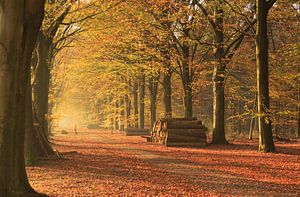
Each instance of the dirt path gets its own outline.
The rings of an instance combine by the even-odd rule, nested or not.
[[[236,143],[228,146],[212,146],[202,149],[167,148],[151,143],[147,143],[140,137],[126,137],[119,134],[112,135],[105,131],[83,131],[76,135],[72,134],[55,136],[53,142],[56,149],[64,155],[65,159],[59,160],[50,160],[42,161],[37,167],[28,167],[28,174],[32,185],[38,191],[56,197],[81,196],[85,197],[102,196],[222,196],[226,195],[235,196],[300,196],[300,144],[278,144],[278,154],[263,154],[256,152],[256,146],[251,142]]]

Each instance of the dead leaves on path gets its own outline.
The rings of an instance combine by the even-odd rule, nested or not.
[[[90,131],[76,135],[58,136],[54,138],[55,148],[63,153],[69,152],[63,155],[66,159],[51,161],[43,161],[38,167],[29,167],[27,171],[32,185],[36,190],[56,197],[79,196],[185,196],[222,196],[226,195],[235,196],[271,196],[275,195],[284,196],[295,196],[300,195],[300,145],[296,143],[292,144],[277,144],[278,154],[264,154],[257,152],[255,142],[237,141],[235,145],[219,146],[209,146],[203,149],[169,148],[146,142],[140,137],[127,137],[117,134],[112,135],[103,131],[92,132]]]

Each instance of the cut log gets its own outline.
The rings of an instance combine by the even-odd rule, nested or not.
[[[87,129],[100,129],[100,126],[97,124],[88,124],[87,127]]]
[[[202,147],[206,145],[206,136],[207,128],[203,125],[201,121],[200,121],[195,118],[188,119],[184,118],[179,118],[175,119],[162,119],[159,121],[157,121],[151,133],[151,141],[157,143],[167,146],[191,147]]]
[[[151,136],[146,136],[145,135],[141,136],[141,137],[146,139],[148,143],[149,142],[151,141]]]
[[[185,143],[189,143],[189,142],[193,143],[196,142],[194,143],[201,142],[206,142],[206,139],[202,139],[190,137],[186,137],[178,139],[179,138],[173,138],[169,137],[168,136],[167,141],[166,143],[175,142],[182,143],[180,142]]]
[[[184,121],[180,122],[167,122],[166,124],[166,128],[169,129],[203,129],[201,128],[205,129],[205,126],[199,121]]]
[[[168,133],[168,137],[175,138],[179,139],[182,138],[188,137],[201,139],[205,138],[206,140],[206,134],[204,133],[188,134],[181,134],[173,133],[169,131]]]
[[[150,135],[149,129],[132,128],[126,128],[125,131],[125,135],[128,136],[141,136]]]
[[[181,136],[190,136],[201,137],[205,137],[206,135],[206,129],[169,129],[167,130],[169,135],[170,136],[174,136],[172,135],[178,136],[176,135]]]

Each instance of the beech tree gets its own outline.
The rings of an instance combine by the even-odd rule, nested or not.
[[[226,70],[229,63],[232,58],[244,39],[246,34],[252,27],[256,21],[250,18],[254,16],[248,16],[245,14],[243,14],[239,11],[235,10],[234,6],[228,2],[224,0],[217,0],[212,2],[206,1],[200,1],[202,2],[195,1],[194,4],[198,6],[201,11],[203,16],[206,17],[213,33],[213,51],[214,61],[213,84],[213,95],[214,93],[213,102],[213,143],[222,144],[227,143],[225,136],[225,84]],[[225,14],[226,16],[225,10],[229,10],[242,16],[242,20],[246,20],[246,25],[239,25],[238,30],[236,29],[230,34],[225,34]],[[210,10],[213,10],[212,14]]]
[[[268,26],[267,21],[268,13],[271,8],[276,1],[277,0],[257,0],[256,3],[257,8],[256,9],[257,21],[256,44],[256,50],[257,72],[257,89],[258,95],[257,99],[259,127],[259,151],[266,152],[274,152],[275,148],[273,140],[272,131],[270,110],[269,87],[268,75],[269,71],[268,60]]]
[[[27,177],[25,169],[24,150],[25,124],[25,112],[26,88],[30,73],[30,65],[31,57],[42,21],[44,12],[44,1],[38,0],[17,1],[13,0],[7,1],[5,0],[0,2],[0,64],[1,68],[0,87],[0,106],[1,121],[0,134],[0,194],[3,196],[34,196],[36,193],[29,183]]]

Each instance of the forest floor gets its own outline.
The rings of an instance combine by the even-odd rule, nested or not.
[[[36,166],[27,168],[28,175],[32,185],[37,191],[55,197],[80,196],[84,197],[105,196],[300,196],[300,143],[277,144],[277,154],[265,154],[257,152],[257,143],[245,140],[235,141],[230,145],[210,145],[202,149],[184,148],[168,148],[152,143],[147,143],[142,137],[127,137],[120,134],[112,134],[108,131],[98,130],[94,131],[88,130],[83,130],[76,135],[72,133],[65,135],[56,135],[53,139],[53,145],[62,155],[64,159],[54,160],[43,160]]]

